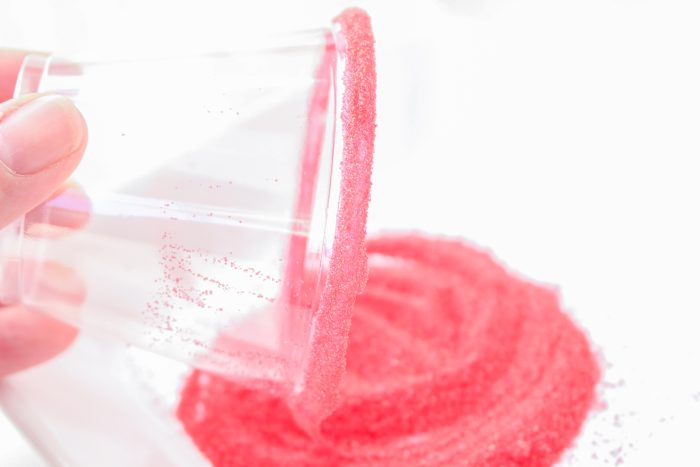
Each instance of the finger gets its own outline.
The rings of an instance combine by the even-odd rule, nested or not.
[[[89,220],[91,207],[90,200],[82,189],[77,183],[69,181],[53,194],[49,199],[26,214],[25,219],[25,233],[33,237],[52,238],[59,237],[85,226]]]
[[[24,58],[28,52],[24,51],[5,49],[0,49],[0,102],[3,102],[12,98],[17,77]]]
[[[37,286],[35,301],[38,303],[37,309],[30,309],[20,306],[12,306],[0,308],[0,377],[10,374],[40,363],[51,358],[67,348],[77,336],[77,328],[67,322],[77,323],[79,320],[78,311],[85,297],[85,289],[76,274],[69,269],[54,263],[27,264],[24,273],[29,275],[34,274],[33,268],[40,267],[42,280]],[[61,321],[39,310],[54,312],[59,311]]]
[[[28,310],[20,306],[4,307],[0,315],[0,377],[7,375],[38,364],[55,356],[68,347],[73,341],[77,334],[77,329],[42,313]]]
[[[50,197],[65,181],[80,161],[87,142],[87,130],[85,122],[77,108],[66,97],[32,94],[0,104],[0,228],[32,209]]]

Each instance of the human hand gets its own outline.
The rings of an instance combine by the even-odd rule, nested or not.
[[[0,230],[59,191],[79,162],[87,144],[87,129],[81,114],[69,100],[64,97],[32,94],[15,99],[11,99],[18,72],[26,52],[0,50]],[[66,348],[75,338],[78,330],[39,312],[31,311],[19,305],[0,305],[0,377],[40,363],[54,356]]]

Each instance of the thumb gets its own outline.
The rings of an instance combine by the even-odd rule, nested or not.
[[[59,96],[32,94],[0,104],[0,229],[4,226],[49,198],[62,183],[68,178],[79,162],[87,142],[87,130],[85,122],[77,108],[68,99]]]

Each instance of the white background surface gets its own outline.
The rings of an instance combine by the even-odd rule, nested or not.
[[[371,230],[413,228],[463,236],[489,249],[514,269],[537,280],[559,285],[564,303],[589,334],[607,363],[602,396],[608,408],[593,416],[569,461],[574,465],[613,465],[619,460],[629,466],[700,466],[697,439],[700,428],[700,317],[700,220],[700,163],[700,3],[677,0],[452,0],[426,0],[402,3],[372,2],[379,63],[379,120],[374,193],[370,216]],[[323,24],[347,2],[246,2],[244,6],[222,1],[175,2],[122,0],[100,1],[0,0],[0,45],[62,51],[65,55],[109,56],[222,49],[249,27],[292,29]],[[41,465],[5,422],[0,422],[0,466],[15,467]]]

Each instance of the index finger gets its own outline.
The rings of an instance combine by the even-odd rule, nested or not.
[[[3,102],[13,97],[14,90],[17,77],[19,71],[25,56],[30,52],[26,51],[9,49],[0,49],[0,102]]]

